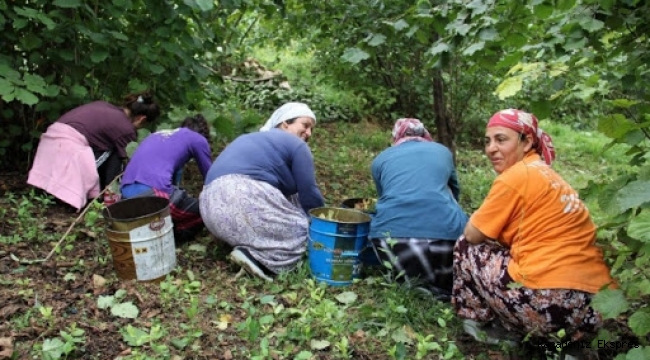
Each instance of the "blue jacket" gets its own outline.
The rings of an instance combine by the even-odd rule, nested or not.
[[[407,141],[397,146],[391,147],[380,153],[372,163],[372,175],[378,192],[377,214],[373,217],[369,237],[376,238],[396,237],[403,238],[422,238],[448,240],[455,240],[462,234],[468,218],[458,203],[460,189],[451,152],[441,144],[430,142]]]
[[[278,189],[286,196],[298,194],[302,208],[307,214],[310,209],[324,206],[324,200],[316,184],[313,158],[307,143],[297,136],[280,129],[272,129],[264,132],[256,132],[239,136],[222,151],[211,166],[206,177],[205,184],[208,184],[217,178],[225,175],[234,174],[247,175],[256,180],[266,182]]]

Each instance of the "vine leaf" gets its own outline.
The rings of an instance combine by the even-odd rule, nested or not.
[[[650,310],[647,308],[642,308],[631,315],[628,321],[630,327],[635,334],[640,337],[643,337],[650,333]]]
[[[624,312],[628,310],[629,306],[624,294],[620,289],[607,289],[599,291],[593,298],[592,303],[593,308],[602,314],[603,318],[607,319],[610,318],[615,318]]]
[[[354,64],[356,64],[360,62],[369,58],[370,56],[368,53],[356,47],[352,47],[354,48],[347,48],[344,53],[341,57],[344,61]]]

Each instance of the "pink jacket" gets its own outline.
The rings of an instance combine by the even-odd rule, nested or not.
[[[78,209],[84,207],[88,199],[97,197],[100,191],[99,178],[95,163],[94,154],[85,137],[69,125],[61,123],[54,123],[48,127],[47,131],[41,135],[33,165],[29,173],[27,184],[40,188],[61,200]]]

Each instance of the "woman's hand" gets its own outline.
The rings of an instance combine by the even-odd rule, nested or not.
[[[484,241],[488,239],[482,232],[472,225],[471,221],[467,223],[465,228],[463,234],[467,242],[471,244],[476,245],[483,243]]]

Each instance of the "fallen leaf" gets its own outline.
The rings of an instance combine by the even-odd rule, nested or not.
[[[21,307],[17,305],[10,305],[0,308],[0,319],[2,318],[7,319],[10,317],[19,310],[21,309]]]
[[[1,339],[0,337],[0,359],[11,359],[14,351],[13,344],[13,338],[2,337]]]
[[[312,339],[310,342],[310,347],[315,350],[323,350],[327,349],[331,345],[329,341],[325,340],[318,340]]]
[[[232,316],[229,314],[223,314],[219,317],[219,321],[217,324],[217,328],[221,330],[225,330],[228,326],[228,324],[232,323]]]
[[[228,349],[224,352],[223,356],[224,360],[232,360],[233,358],[232,352]]]
[[[106,279],[100,275],[94,274],[93,277],[93,284],[95,289],[100,288],[102,288],[106,283]]]

